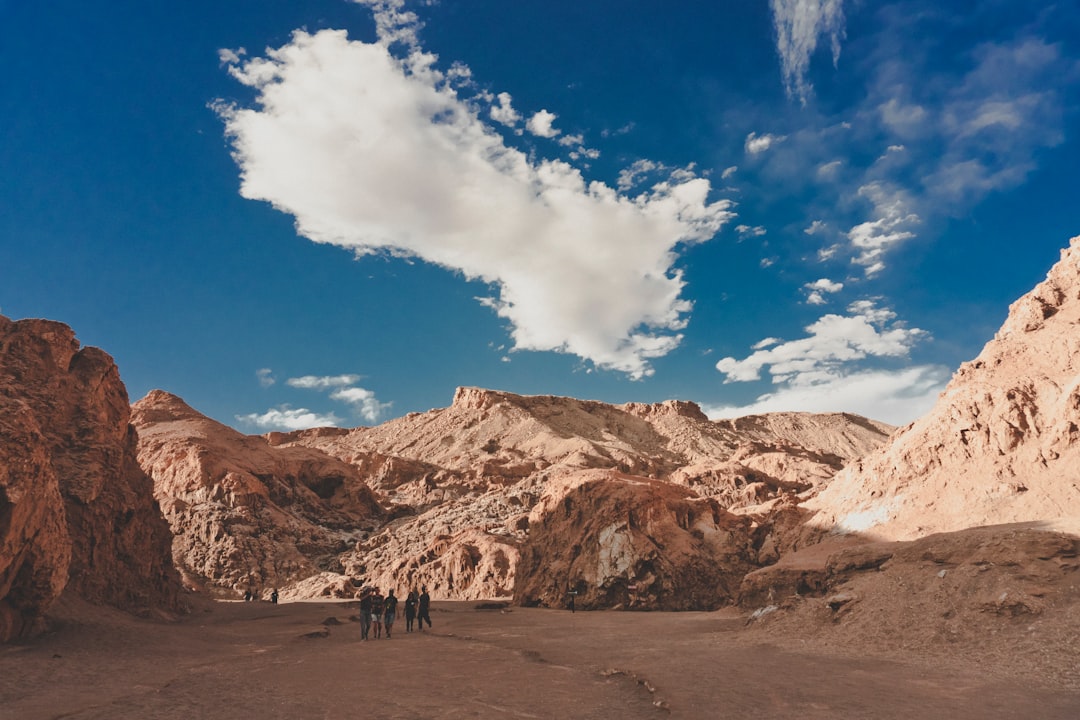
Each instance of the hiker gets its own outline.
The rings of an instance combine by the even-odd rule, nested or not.
[[[372,607],[373,603],[372,594],[369,588],[365,588],[361,593],[360,607],[361,627],[361,639],[364,641],[368,640],[369,633],[372,623]]]
[[[567,604],[568,608],[573,614],[575,611],[575,598],[577,593],[574,591],[569,591],[569,599]]]
[[[430,605],[430,598],[426,586],[423,586],[418,601],[418,608],[417,621],[419,630],[423,630],[424,621],[426,620],[429,628],[431,627],[431,621],[429,613]]]
[[[392,627],[395,621],[396,615],[397,599],[394,594],[394,590],[390,588],[388,595],[385,599],[384,622],[385,622],[386,636],[389,640],[391,636]]]
[[[270,597],[272,604],[278,604],[279,595],[278,590],[275,588],[272,592]]]
[[[383,614],[385,610],[385,599],[378,588],[375,588],[372,595],[372,627],[374,635],[374,639],[380,639],[382,632]]]
[[[415,588],[408,593],[405,603],[406,633],[411,633],[413,630],[414,620],[416,616],[418,599],[418,594]]]

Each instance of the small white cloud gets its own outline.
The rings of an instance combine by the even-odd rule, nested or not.
[[[881,272],[885,267],[883,257],[894,245],[915,236],[911,229],[920,222],[919,216],[908,210],[910,201],[902,191],[887,188],[880,183],[875,182],[859,187],[858,196],[867,198],[873,203],[875,219],[858,224],[849,230],[848,238],[859,254],[852,260],[855,264],[863,266],[865,275],[871,277]]]
[[[827,224],[821,220],[814,220],[809,227],[805,228],[803,232],[808,235],[812,236],[821,233],[827,229]]]
[[[835,179],[844,161],[839,160],[835,160],[830,162],[819,165],[816,170],[816,173],[819,178],[823,180],[830,180]]]
[[[824,262],[832,258],[840,251],[840,244],[833,244],[833,245],[820,249],[817,254],[819,262]]]
[[[849,316],[828,314],[806,327],[807,337],[773,346],[768,349],[758,349],[742,361],[729,356],[719,361],[715,367],[725,375],[725,383],[761,380],[761,372],[767,368],[774,383],[794,382],[804,384],[823,381],[843,375],[845,365],[871,357],[906,357],[912,345],[928,336],[925,331],[896,323],[887,326],[896,316],[891,310],[878,308],[869,300],[848,305]]]
[[[354,406],[359,415],[371,423],[376,423],[393,404],[379,402],[372,391],[359,387],[347,387],[336,390],[329,395],[331,399],[348,403]]]
[[[752,131],[747,137],[745,141],[745,148],[746,152],[752,155],[758,154],[767,150],[774,145],[786,140],[786,136],[778,136],[770,134],[758,135]]]
[[[813,282],[805,284],[804,287],[811,290],[815,290],[827,293],[836,293],[843,289],[843,283],[833,281],[826,278],[822,278]],[[853,302],[853,306],[857,306]]]
[[[777,258],[773,257],[768,257],[760,259],[759,266],[762,268],[766,268],[770,267],[775,264]]]
[[[553,123],[558,116],[543,109],[531,116],[526,124],[526,129],[533,135],[546,138],[553,138],[559,134],[560,130],[554,128]]]
[[[828,279],[823,278],[818,280],[804,285],[804,289],[808,291],[807,304],[814,305],[822,305],[827,304],[826,294],[833,294],[838,292],[844,288],[842,283],[832,281]]]
[[[373,391],[355,385],[363,378],[356,374],[344,374],[333,376],[304,376],[287,380],[286,384],[295,388],[319,391],[331,390],[330,399],[351,405],[359,416],[372,423],[377,422],[393,404],[379,401]]]
[[[260,413],[255,413],[235,416],[237,421],[246,426],[253,427],[266,431],[291,431],[308,429],[318,427],[338,427],[342,420],[332,413],[326,414],[319,414],[304,408],[293,409],[286,405]]]
[[[242,57],[246,55],[246,50],[242,47],[235,50],[223,48],[218,50],[219,61],[221,65],[234,65],[240,62]]]
[[[515,126],[521,119],[521,115],[512,107],[512,98],[510,94],[506,92],[501,92],[497,97],[500,105],[494,106],[490,109],[490,117],[497,122],[506,126],[511,127]]]
[[[767,337],[754,344],[752,347],[753,350],[758,350],[775,345],[781,342],[780,338],[771,337]]]
[[[273,376],[271,368],[263,368],[256,371],[256,376],[261,387],[268,387],[272,386],[276,383],[276,379]]]
[[[752,237],[759,237],[765,235],[768,231],[762,226],[752,226],[741,224],[736,226],[735,230],[741,239]]]
[[[290,378],[285,383],[291,387],[303,389],[322,390],[353,385],[361,379],[360,375],[346,374],[347,375],[329,376],[304,376],[296,378]]]
[[[721,175],[722,179],[727,180],[737,172],[739,166],[732,166],[725,168]]]
[[[621,170],[617,179],[617,188],[622,192],[627,192],[642,181],[644,177],[652,173],[664,170],[664,166],[651,160],[642,159],[635,162],[630,166]]]

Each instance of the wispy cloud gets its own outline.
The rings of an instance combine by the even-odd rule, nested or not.
[[[588,182],[578,169],[562,161],[537,159],[511,147],[435,66],[437,58],[415,46],[415,32],[403,32],[401,2],[364,2],[378,10],[381,43],[351,42],[342,31],[296,32],[288,45],[230,67],[233,77],[257,91],[257,108],[218,104],[242,174],[241,194],[295,215],[298,233],[314,241],[347,247],[359,254],[383,252],[420,258],[490,284],[496,294],[485,302],[510,324],[514,349],[566,352],[637,378],[653,374],[649,359],[665,355],[679,345],[692,303],[681,297],[685,283],[677,265],[677,248],[709,240],[733,215],[730,201],[713,199],[709,181],[686,170],[675,172],[632,198],[600,182]],[[534,114],[534,129],[553,131],[550,119],[539,124]],[[394,43],[406,46],[402,57],[389,50]]]
[[[318,390],[326,390],[332,388],[339,388],[353,385],[361,379],[361,376],[353,374],[346,374],[335,376],[303,376],[286,380],[286,384],[294,388]]]
[[[764,152],[776,144],[785,141],[787,136],[780,136],[769,134],[759,135],[755,132],[752,132],[746,137],[744,145],[745,150],[748,154],[755,155]]]
[[[270,368],[261,368],[256,371],[256,376],[260,385],[265,388],[273,386],[277,381],[274,377]]]
[[[820,38],[827,38],[831,47],[834,66],[838,62],[841,50],[841,42],[845,36],[845,19],[842,0],[770,0],[776,37],[777,51],[781,61],[781,71],[785,88],[789,97],[797,98],[804,106],[812,93],[812,85],[807,78],[811,58],[815,52]]]

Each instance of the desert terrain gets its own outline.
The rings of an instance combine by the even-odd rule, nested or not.
[[[433,629],[408,634],[400,621],[391,639],[361,641],[353,602],[201,602],[180,619],[142,619],[65,596],[56,607],[49,632],[0,647],[0,717],[20,720],[133,718],[184,719],[282,718],[291,720],[353,718],[792,718],[950,718],[957,720],[1007,718],[1074,719],[1080,714],[1078,678],[1042,676],[1022,658],[876,650],[852,637],[842,642],[773,632],[732,609],[709,612],[583,612],[458,601],[433,603]]]
[[[449,407],[405,416],[375,427],[327,428],[250,437],[211,420],[169,392],[155,390],[132,405],[111,356],[79,343],[72,328],[49,320],[0,321],[0,718],[566,718],[1080,718],[1080,240],[1075,237],[1042,283],[1014,303],[1004,324],[978,356],[960,367],[930,413],[900,429],[847,413],[780,413],[712,421],[691,401],[619,404],[462,387]],[[357,620],[359,590],[368,586],[431,589],[434,628],[363,643]]]

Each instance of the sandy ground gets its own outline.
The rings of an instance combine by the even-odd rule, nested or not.
[[[392,638],[361,642],[355,607],[352,603],[206,603],[178,622],[143,620],[66,599],[56,611],[52,630],[32,640],[0,646],[0,716],[3,720],[153,718],[334,720],[341,718],[696,718],[903,719],[991,720],[997,718],[1074,720],[1080,716],[1080,694],[1032,680],[939,659],[931,666],[922,661],[780,642],[746,630],[744,618],[734,611],[669,613],[580,612],[514,608],[479,610],[476,603],[433,603],[433,629],[408,635],[400,622]]]

